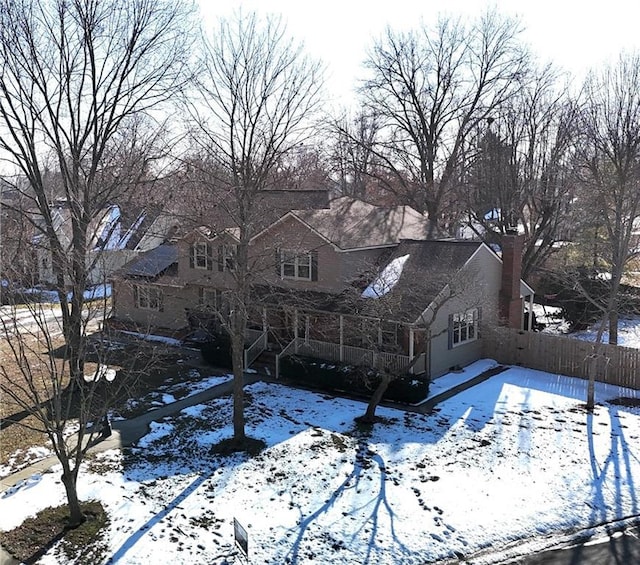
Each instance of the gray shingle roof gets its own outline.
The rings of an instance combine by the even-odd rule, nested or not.
[[[121,274],[125,276],[138,277],[155,277],[161,274],[174,263],[178,262],[178,249],[175,245],[165,244],[147,252],[126,264],[121,270]]]
[[[405,240],[396,248],[386,264],[397,258],[409,255],[405,263],[398,281],[388,294],[380,298],[365,298],[369,305],[364,310],[378,311],[386,303],[389,310],[393,312],[392,318],[400,321],[414,322],[433,301],[446,285],[454,279],[459,271],[482,244],[476,241],[442,240],[429,240],[423,241]]]
[[[341,197],[331,201],[329,209],[307,210],[293,210],[292,213],[328,240],[341,249],[355,249],[369,247],[375,247],[394,244],[403,239],[422,239],[426,236],[427,226],[426,218],[409,206],[400,206],[393,208],[378,207],[365,202],[347,197]]]

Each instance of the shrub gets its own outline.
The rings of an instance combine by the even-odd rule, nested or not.
[[[336,362],[331,362],[307,356],[289,356],[281,359],[280,366],[280,371],[283,376],[298,383],[327,391],[345,391],[352,394],[366,396],[372,394],[381,381],[381,375],[373,369]],[[426,378],[409,374],[397,376],[391,383],[384,395],[383,399],[399,402],[414,403],[424,399],[428,395],[429,382]]]
[[[209,364],[221,368],[232,369],[231,341],[229,335],[222,333],[214,334],[213,340],[203,343],[200,347],[201,354],[204,361]]]

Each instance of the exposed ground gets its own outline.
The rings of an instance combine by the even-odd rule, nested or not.
[[[173,400],[178,400],[188,394],[204,376],[210,375],[211,371],[197,370],[201,364],[199,352],[174,349],[157,343],[141,344],[133,340],[111,340],[111,355],[118,370],[117,380],[126,384],[118,394],[113,405],[112,417],[131,418],[163,402],[163,395],[169,394]],[[0,476],[4,476],[50,454],[47,439],[42,425],[21,406],[6,395],[2,395],[0,406]],[[25,384],[25,378],[7,341],[0,340],[0,355],[5,371],[0,371],[0,385],[10,386],[14,383]],[[47,399],[45,386],[51,386],[47,379],[33,378],[32,383],[43,400]],[[36,364],[39,355],[46,354],[46,347],[39,345],[29,356],[29,361]],[[98,368],[97,358],[87,359],[85,371],[88,375]],[[54,348],[61,348],[63,343],[62,337],[53,340]],[[29,405],[30,395],[22,394],[22,398]],[[58,366],[62,366],[62,361],[57,359]]]
[[[419,564],[461,558],[477,563],[504,563],[524,548],[528,554],[553,544],[556,535],[588,537],[596,525],[619,526],[640,513],[636,486],[640,480],[640,418],[636,392],[598,383],[595,391],[599,404],[593,415],[585,412],[586,382],[514,367],[448,400],[430,416],[383,408],[378,411],[384,422],[367,431],[354,425],[354,417],[363,412],[365,404],[261,382],[247,389],[247,432],[268,445],[258,456],[221,455],[212,447],[230,435],[231,405],[228,398],[214,399],[152,424],[150,432],[131,449],[106,451],[86,464],[79,485],[83,500],[99,499],[110,519],[102,540],[111,560],[135,564],[150,563],[159,554],[172,563],[241,563],[233,538],[235,518],[248,530],[251,562],[305,564],[320,563]],[[56,472],[33,477],[0,496],[0,529],[9,530],[40,509],[64,502]],[[49,550],[42,563],[71,564],[59,545]]]

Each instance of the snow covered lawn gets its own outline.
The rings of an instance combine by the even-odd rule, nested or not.
[[[415,564],[509,546],[518,540],[574,530],[640,513],[640,410],[604,402],[638,393],[606,385],[597,385],[598,407],[592,417],[582,409],[586,393],[584,381],[518,368],[513,368],[439,405],[437,412],[429,416],[388,409],[378,410],[387,420],[369,432],[355,427],[353,417],[363,413],[364,404],[260,382],[249,387],[248,434],[265,440],[268,448],[255,458],[242,455],[224,457],[210,453],[213,444],[230,435],[231,405],[228,397],[190,408],[176,417],[158,423],[131,453],[112,451],[101,454],[79,481],[83,499],[99,498],[111,516],[107,542],[114,563],[145,564],[161,561],[171,563],[241,563],[233,547],[233,517],[248,530],[251,563],[324,563]],[[35,477],[0,497],[0,529],[10,529],[41,508],[64,502],[58,471]],[[53,550],[41,562],[65,563]]]
[[[633,348],[640,348],[640,316],[624,316],[619,319],[618,334],[618,345]],[[599,327],[599,322],[592,325],[589,329],[582,331],[578,331],[568,335],[569,337],[589,341],[595,341]],[[604,331],[601,342],[608,343],[609,337],[608,326]]]

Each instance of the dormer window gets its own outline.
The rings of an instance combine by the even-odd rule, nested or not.
[[[190,266],[195,269],[212,270],[213,262],[211,245],[205,242],[195,242],[191,247]]]
[[[237,246],[229,244],[223,244],[218,247],[218,271],[234,271],[235,269],[237,252]]]

